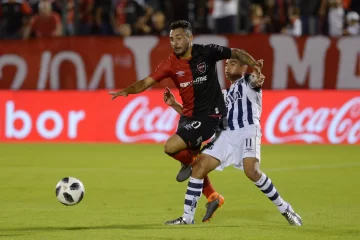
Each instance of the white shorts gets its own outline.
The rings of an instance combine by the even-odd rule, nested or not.
[[[220,132],[216,139],[203,149],[202,153],[212,156],[220,161],[220,165],[215,169],[222,171],[226,167],[232,165],[236,168],[243,169],[243,159],[248,157],[252,157],[256,158],[260,161],[261,135],[261,131],[260,126],[250,126],[245,128],[233,130],[228,129]]]

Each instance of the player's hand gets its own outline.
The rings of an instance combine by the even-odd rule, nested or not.
[[[112,95],[112,98],[111,99],[113,100],[119,96],[124,96],[124,97],[128,96],[128,91],[127,93],[125,89],[124,89],[116,92],[111,91],[113,92],[109,92],[109,95]]]
[[[175,105],[176,100],[175,97],[171,91],[167,86],[166,89],[164,93],[164,101],[167,105],[172,106],[174,103]]]
[[[254,70],[251,75],[250,78],[250,84],[252,88],[259,88],[259,87],[261,88],[264,82],[265,78],[265,76],[261,73],[259,73]]]
[[[258,77],[256,82],[256,84],[255,82],[256,87],[262,87],[263,83],[264,83],[265,77],[262,73],[261,73],[256,76]]]
[[[264,60],[262,59],[256,61],[256,66],[260,68],[260,71],[262,69],[264,64]]]

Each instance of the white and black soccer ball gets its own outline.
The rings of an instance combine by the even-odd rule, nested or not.
[[[65,205],[69,206],[78,204],[83,198],[85,193],[85,189],[83,183],[79,180],[73,177],[66,177],[61,180],[60,180],[56,186],[56,196],[59,202]]]

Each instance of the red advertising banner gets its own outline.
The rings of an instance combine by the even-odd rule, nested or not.
[[[0,89],[49,89],[53,90],[66,89],[80,89],[84,90],[124,88],[130,84],[149,75],[161,61],[165,60],[172,51],[167,37],[144,36],[140,37],[119,38],[115,37],[77,37],[22,41],[0,41]],[[213,35],[195,36],[195,43],[207,44],[212,43],[225,46],[244,49],[256,58],[265,60],[263,72],[267,79],[264,85],[264,89],[360,89],[360,39],[356,37],[346,37],[334,39],[323,36],[294,38],[282,35],[223,36]],[[223,88],[228,85],[224,73],[224,60],[218,63],[219,80]],[[166,86],[174,86],[168,78],[153,88],[162,88]]]
[[[105,91],[86,92],[72,91],[46,91],[42,92],[32,91],[0,91],[0,142],[110,142],[133,143],[162,143],[175,132],[179,115],[163,102],[163,90],[151,90],[138,95],[132,95],[112,101]],[[360,91],[263,91],[263,108],[261,120],[262,124],[263,142],[276,144],[281,143],[334,144],[360,144]]]

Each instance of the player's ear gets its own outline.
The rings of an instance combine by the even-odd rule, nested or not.
[[[193,40],[193,36],[190,32],[189,37],[190,42],[194,41]]]

